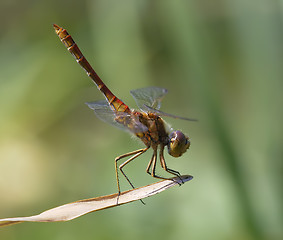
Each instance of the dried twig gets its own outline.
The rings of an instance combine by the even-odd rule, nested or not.
[[[120,194],[117,205],[117,193],[105,196],[98,197],[89,199],[81,200],[71,203],[59,206],[43,212],[38,215],[27,217],[18,217],[12,218],[0,219],[0,227],[23,222],[48,222],[67,221],[71,220],[88,213],[108,208],[117,206],[148,197],[152,196],[165,190],[176,185],[180,185],[192,179],[193,177],[189,175],[184,175],[180,177],[176,177],[166,180],[164,180],[142,187],[123,192]]]

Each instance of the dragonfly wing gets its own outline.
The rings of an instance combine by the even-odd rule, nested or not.
[[[148,130],[146,126],[139,122],[139,120],[130,114],[129,113],[121,112],[116,111],[112,110],[110,106],[106,100],[100,100],[102,101],[91,102],[87,102],[88,107],[91,108],[99,119],[125,131],[135,133],[140,132],[144,132]],[[117,119],[131,119],[127,122],[131,122],[130,126],[122,123],[122,121],[117,121]]]
[[[155,113],[160,116],[170,117],[173,118],[185,120],[190,121],[199,121],[196,119],[183,117],[175,115],[161,111],[157,109],[151,107],[147,105],[146,105],[143,107],[147,110],[146,111]]]
[[[103,101],[89,102],[86,103],[88,107],[92,109],[97,117],[101,120],[115,126],[116,127],[125,131],[128,131],[128,128],[122,124],[116,121],[115,120],[116,116],[114,111],[110,108],[110,106],[106,100],[101,100]]]
[[[138,89],[130,91],[131,94],[135,100],[139,108],[143,110],[143,111],[147,111],[146,105],[147,106],[159,110],[161,106],[161,101],[163,98],[168,92],[168,90],[164,88],[154,87],[150,87],[146,88]]]

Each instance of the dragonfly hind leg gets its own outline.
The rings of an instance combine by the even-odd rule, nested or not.
[[[120,186],[118,174],[118,169],[119,167],[119,169],[129,183],[133,189],[135,189],[134,185],[131,182],[122,169],[123,167],[136,158],[145,152],[150,148],[148,146],[147,148],[141,149],[128,153],[122,155],[115,158],[115,164],[116,178],[118,190],[118,196],[120,195],[121,189],[120,191]],[[132,156],[127,160],[118,167],[118,162],[120,160],[123,158],[128,157],[128,156]]]

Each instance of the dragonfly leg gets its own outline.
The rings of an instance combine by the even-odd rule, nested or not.
[[[131,156],[133,157],[131,157],[119,166],[119,168],[122,173],[133,189],[135,188],[131,182],[122,169],[124,166],[139,156],[143,153],[147,151],[149,148],[149,147],[142,149],[141,149],[128,153],[122,155],[115,158],[115,164],[116,178],[118,190],[118,198],[121,193],[119,180],[118,173],[118,161],[126,157]],[[117,203],[118,201],[118,199],[117,198]]]
[[[154,149],[154,152],[152,157],[147,167],[146,172],[152,176],[152,177],[160,179],[170,179],[168,178],[159,176],[155,174],[156,165],[157,161],[157,149]],[[161,146],[160,153],[160,160],[162,168],[169,173],[174,175],[178,177],[180,177],[180,173],[174,170],[167,168],[164,157],[163,153],[164,147],[165,146]],[[150,173],[150,167],[152,167],[152,171]],[[179,185],[181,185],[180,183]]]
[[[153,155],[152,168],[151,176],[157,178],[164,179],[166,179],[155,174],[156,166],[157,154],[157,150],[155,150]]]
[[[183,183],[182,179],[180,177],[181,175],[178,171],[168,168],[166,164],[163,152],[164,152],[164,146],[161,146],[160,153],[160,162],[163,169],[169,173],[174,175],[178,177],[182,182]],[[179,185],[181,185],[180,183]]]
[[[147,167],[146,172],[152,176],[152,177],[160,179],[167,179],[169,178],[162,177],[155,174],[157,155],[157,147],[156,149],[155,147],[154,152],[150,161]],[[150,171],[150,167],[152,167],[151,173]]]
[[[160,153],[160,160],[161,166],[165,171],[174,175],[178,177],[182,175],[177,171],[174,170],[167,167],[163,154],[164,153]]]
[[[151,175],[150,168],[152,164],[154,158],[154,154],[153,154],[151,159],[146,169],[146,172],[150,175]]]

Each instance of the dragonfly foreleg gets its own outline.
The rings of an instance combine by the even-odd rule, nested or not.
[[[164,145],[162,148],[161,146],[160,155],[160,162],[163,169],[169,173],[170,173],[178,177],[181,175],[179,172],[174,170],[167,167],[164,156],[163,151],[164,149]]]
[[[174,175],[178,177],[182,182],[183,183],[182,179],[180,178],[181,174],[178,171],[168,168],[166,164],[163,152],[164,152],[164,146],[162,146],[160,152],[160,162],[163,169],[169,173]],[[179,185],[181,185],[180,183]]]

